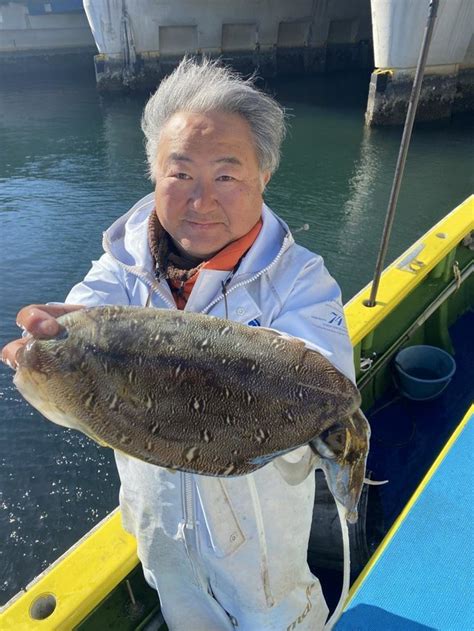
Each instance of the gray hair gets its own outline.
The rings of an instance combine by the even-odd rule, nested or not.
[[[174,71],[164,79],[145,107],[142,118],[142,129],[146,137],[146,150],[151,181],[155,179],[155,165],[162,128],[172,115],[178,112],[196,112],[201,113],[215,111],[238,114],[244,117],[249,124],[255,141],[256,152],[260,170],[274,172],[278,167],[280,159],[280,147],[285,134],[285,114],[283,109],[274,99],[255,87],[253,77],[245,80],[232,70],[206,58],[199,62],[194,59],[185,57]]]

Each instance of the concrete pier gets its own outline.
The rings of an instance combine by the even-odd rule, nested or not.
[[[367,125],[403,124],[406,115],[417,63],[428,16],[429,0],[413,2],[413,0],[371,0],[374,55],[376,69],[372,74],[369,91],[366,119]],[[472,0],[440,0],[437,18],[428,56],[417,112],[417,121],[437,120],[450,117],[453,112],[474,110],[474,4]]]
[[[14,2],[0,2],[0,76],[22,73],[31,73],[46,67],[54,70],[67,65],[69,61],[74,61],[76,68],[78,63],[91,63],[96,50],[94,39],[80,0],[61,0],[61,2],[37,2],[33,0],[22,0]]]
[[[195,0],[184,0],[174,3],[152,0],[84,0],[84,5],[99,52],[95,59],[96,78],[99,89],[153,89],[163,75],[167,73],[185,53],[221,57],[242,72],[251,72],[257,67],[260,75],[271,76],[278,74],[306,74],[340,69],[371,68],[372,62],[370,0],[291,0],[207,0],[203,2]]]

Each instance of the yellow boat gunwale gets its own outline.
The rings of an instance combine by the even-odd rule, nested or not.
[[[38,577],[4,606],[0,611],[0,628],[33,631],[37,629],[70,629],[79,624],[133,569],[138,563],[135,539],[122,529],[119,509],[116,509]],[[355,346],[377,326],[470,231],[474,230],[474,196],[473,194],[425,234],[387,268],[382,275],[376,307],[368,308],[363,304],[370,294],[370,283],[345,305],[345,314],[352,342]],[[52,594],[56,600],[56,609],[45,620],[33,620],[30,615],[32,605],[40,598]],[[419,251],[415,259],[422,262],[410,271],[396,267],[413,253]]]
[[[447,255],[466,236],[474,229],[474,195],[472,195],[454,209],[420,238],[406,251],[385,269],[382,275],[375,307],[368,307],[363,303],[370,298],[370,283],[352,298],[345,306],[345,315],[350,337],[354,347],[358,344],[378,326],[403,300]],[[408,269],[399,267],[403,261],[410,259],[413,254],[416,265]]]
[[[26,630],[43,629],[71,629],[80,623],[134,568],[138,562],[135,539],[122,529],[120,512],[117,508],[90,531],[20,593],[7,603],[0,611],[0,629]],[[56,608],[50,616],[43,620],[36,620],[31,617],[31,609],[35,601],[51,594],[56,600]]]

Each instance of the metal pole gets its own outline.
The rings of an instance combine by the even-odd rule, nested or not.
[[[409,145],[422,83],[426,61],[436,18],[439,0],[430,0],[429,14],[416,70],[406,118],[389,201],[381,243],[379,251],[369,300],[365,303],[369,308],[376,305],[376,298],[394,218]]]

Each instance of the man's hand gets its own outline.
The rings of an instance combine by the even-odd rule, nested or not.
[[[60,332],[61,328],[56,319],[59,316],[84,308],[82,305],[43,305],[30,305],[21,309],[18,313],[16,321],[17,325],[36,338],[46,339],[55,337]],[[2,349],[2,361],[15,370],[17,367],[16,356],[19,349],[28,342],[28,337],[24,337],[9,343]]]

